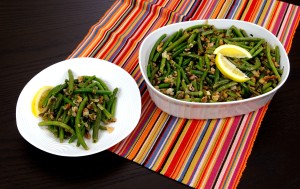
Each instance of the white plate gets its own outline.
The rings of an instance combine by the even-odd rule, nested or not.
[[[49,153],[62,156],[84,156],[94,154],[106,150],[119,142],[129,135],[136,126],[139,120],[141,112],[141,96],[137,84],[130,74],[115,64],[103,60],[91,58],[74,58],[57,63],[43,70],[30,80],[23,89],[18,99],[16,110],[16,116],[17,126],[20,133],[29,143],[42,150]],[[41,119],[34,116],[31,111],[31,102],[34,95],[42,86],[54,86],[63,83],[68,77],[67,70],[69,69],[73,70],[74,77],[85,75],[95,75],[104,80],[110,89],[117,87],[119,88],[117,105],[116,110],[116,115],[117,121],[111,125],[114,129],[113,133],[103,132],[99,132],[99,141],[93,144],[92,140],[86,140],[89,150],[85,150],[81,147],[76,147],[76,142],[69,144],[67,139],[61,144],[58,139],[53,136],[53,134],[44,127],[37,126]]]

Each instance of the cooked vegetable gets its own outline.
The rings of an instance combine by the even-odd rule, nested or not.
[[[276,87],[280,81],[282,72],[282,68],[280,68],[280,52],[277,46],[273,48],[263,39],[248,34],[242,29],[232,26],[227,29],[217,29],[212,25],[205,24],[192,26],[184,30],[182,29],[168,36],[162,35],[155,44],[152,50],[147,67],[147,72],[149,80],[154,87],[161,92],[176,99],[187,101],[204,102],[222,102],[240,100],[260,95],[269,91]],[[227,53],[232,53],[232,56],[224,55],[232,64],[248,78],[242,82],[232,80],[222,74],[224,70],[219,69],[216,64],[216,54],[213,52],[220,46],[226,44],[236,46],[231,49],[225,49]],[[242,58],[234,55],[238,49],[249,56]],[[228,69],[233,71],[236,69]]]
[[[99,139],[99,130],[104,130],[112,131],[112,128],[106,124],[116,121],[115,115],[118,89],[116,87],[112,92],[103,80],[94,76],[81,76],[75,79],[71,70],[69,68],[68,73],[68,77],[63,84],[60,84],[51,89],[43,101],[43,107],[47,109],[39,115],[43,120],[37,125],[42,126],[48,126],[48,128],[62,143],[66,138],[71,143],[77,140],[77,146],[82,146],[85,150],[89,149],[85,140],[91,138],[91,132],[93,142],[97,142]]]

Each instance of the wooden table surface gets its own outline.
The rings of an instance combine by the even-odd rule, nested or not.
[[[37,149],[22,138],[17,129],[15,112],[18,96],[25,85],[32,77],[45,68],[55,63],[66,59],[82,40],[92,25],[96,23],[115,1],[100,1],[92,0],[88,1],[72,0],[45,0],[41,1],[29,0],[16,2],[9,0],[1,0],[0,5],[0,35],[1,83],[0,98],[1,102],[0,117],[0,188],[132,188],[188,188],[188,187],[114,154],[108,151],[85,157],[75,158],[69,158],[52,155]],[[291,65],[291,71],[287,82],[275,95],[266,114],[259,131],[245,170],[237,188],[300,188],[300,154],[299,150],[300,130],[300,62],[299,57],[300,45],[300,34],[298,29],[295,35],[292,48],[289,54]],[[288,1],[300,5],[299,1]]]

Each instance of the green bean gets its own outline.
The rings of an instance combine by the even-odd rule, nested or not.
[[[205,71],[201,77],[199,84],[199,91],[202,91],[203,89],[203,83],[207,75],[208,71]]]
[[[266,88],[264,91],[263,89],[263,93],[266,93],[272,90],[274,88],[271,87]]]
[[[188,39],[187,41],[188,43],[189,44],[194,42],[196,37],[197,37],[198,33],[192,33]]]
[[[40,126],[48,126],[52,125],[64,128],[64,129],[72,134],[73,134],[75,133],[73,129],[68,125],[62,122],[58,121],[42,121],[37,124]]]
[[[278,64],[280,61],[280,51],[278,46],[276,46],[275,49],[275,60]]]
[[[237,36],[238,37],[244,37],[242,33],[241,33],[239,29],[238,29],[234,26],[232,24],[231,28],[233,31]]]
[[[194,25],[189,27],[184,30],[188,32],[191,31],[193,31],[195,29],[201,28],[206,25],[207,26],[209,25],[203,24],[197,24],[199,25]]]
[[[179,58],[178,65],[181,66],[182,66],[183,62],[183,57],[181,55]]]
[[[242,47],[242,48],[250,50],[251,49],[253,48],[239,42],[234,42],[227,39],[224,39],[224,43],[225,42],[228,44],[230,44]]]
[[[154,45],[150,53],[149,58],[149,63],[152,59],[153,61],[153,58],[158,46],[167,35],[165,34],[163,34],[163,35],[159,37],[159,38]]]
[[[263,47],[259,47],[252,55],[252,58],[257,56],[258,55],[262,52],[264,48]]]
[[[266,40],[262,39],[248,52],[253,55],[257,50],[257,48],[258,50],[260,46],[261,48],[261,46],[265,41]]]
[[[169,52],[170,51],[180,44],[190,36],[186,33],[184,33],[182,37],[181,37],[176,41],[166,48],[165,51]]]
[[[215,75],[214,79],[214,83],[218,82],[220,76],[220,72],[218,68],[216,66],[214,77]]]
[[[150,76],[151,76],[152,66],[152,62],[151,64],[150,60],[146,68],[148,78],[150,79],[149,75]]]
[[[119,88],[114,88],[112,95],[111,95],[109,100],[108,103],[107,108],[108,106],[107,110],[108,108],[108,111],[110,111],[114,100],[115,99],[118,92]]]
[[[165,88],[169,88],[170,87],[170,83],[162,83],[158,85],[159,89]]]
[[[160,65],[160,70],[159,68],[160,73],[164,74],[162,73],[164,73],[164,69],[166,62],[166,58],[162,58]]]
[[[229,91],[228,89],[227,94],[234,98],[237,98],[239,96],[237,94],[230,90]]]
[[[177,57],[179,55],[186,49],[186,45],[184,46],[183,46],[179,49],[175,51],[172,55],[173,58]]]
[[[197,41],[198,50],[199,54],[200,54],[204,52],[201,40],[201,34],[199,33],[198,32]]]
[[[240,84],[242,87],[242,94],[244,98],[247,98],[250,94],[250,90],[248,86],[244,83],[240,83]]]
[[[179,91],[181,82],[181,72],[179,68],[177,68],[177,72],[176,85],[176,92]]]
[[[100,84],[103,87],[104,90],[109,90],[108,86],[106,85],[106,83],[101,79],[97,77],[89,76],[88,77],[93,77],[95,81],[96,81],[101,84]],[[86,76],[87,77],[87,76]]]
[[[240,29],[241,34],[242,32],[243,37],[248,37],[248,35],[244,29]]]
[[[159,69],[158,67],[155,67],[151,73],[150,80],[151,83],[154,84],[154,77],[156,73]]]
[[[168,61],[166,61],[166,65],[167,69],[164,75],[165,76],[166,76],[170,75],[171,69],[170,62]]]
[[[102,105],[101,104],[97,104],[97,105],[103,113],[108,120],[110,120],[112,118],[112,114]]]
[[[181,74],[181,77],[186,81],[184,82],[189,83],[189,79],[187,77],[185,72],[184,72],[183,68],[174,62],[173,63],[173,64],[176,68],[180,70]]]
[[[85,88],[96,78],[95,74],[94,76],[89,77],[85,77],[88,79],[83,83],[78,84],[79,87]]]
[[[193,92],[189,91],[186,93],[193,96],[201,97],[199,98],[203,97],[203,91],[197,91]]]
[[[198,63],[199,68],[202,68],[203,66],[204,59],[202,55],[201,57],[200,55]]]
[[[199,60],[200,57],[201,56],[193,53],[185,53],[185,52],[180,55],[186,57],[194,58]]]
[[[205,72],[198,70],[192,70],[190,71],[192,74],[201,75]]]
[[[260,38],[248,37],[233,37],[235,38],[230,38],[231,41],[242,42],[240,41],[245,42],[256,42],[262,40]]]
[[[243,64],[240,66],[239,67],[241,70],[246,71],[250,71],[254,70],[259,69],[261,65],[261,60],[260,62],[259,58],[256,57],[255,60],[255,64],[253,65],[249,63],[245,60],[242,60]]]
[[[116,121],[115,118],[116,108],[117,102],[117,98],[115,98],[114,97],[113,102],[110,113],[111,113],[112,117],[111,119],[112,121]]]
[[[72,100],[67,97],[63,95],[63,101],[68,104],[72,104],[70,105],[75,106],[75,104]]]
[[[80,127],[82,127],[84,126],[80,124],[81,116],[86,103],[87,103],[88,99],[88,97],[84,97],[84,98],[80,104],[75,118],[75,129],[77,137],[77,139],[80,144],[85,150],[88,150],[89,149],[85,142],[81,133],[81,131]]]
[[[189,90],[188,89],[186,83],[184,79],[182,79],[181,81],[181,85],[184,92],[185,90],[185,92]]]
[[[270,66],[275,75],[277,76],[279,82],[281,79],[281,78],[274,64],[270,53],[270,48],[268,44],[266,47],[266,55]]]
[[[205,53],[204,59],[207,71],[208,70],[209,72],[210,68],[210,60],[207,53],[206,55]]]
[[[42,106],[43,108],[46,107],[51,96],[54,96],[68,86],[67,85],[65,82],[64,84],[62,84],[58,85],[51,89],[45,98],[42,103]]]
[[[230,38],[232,34],[232,28],[228,28],[230,29],[227,29],[225,36],[228,38]]]
[[[69,82],[68,83],[68,93],[71,94],[73,93],[74,85],[74,80],[73,71],[72,73],[71,69],[68,69]]]
[[[173,52],[175,52],[181,49],[185,49],[188,44],[187,42],[184,42],[182,43],[173,49]],[[181,50],[181,52],[182,52],[182,51]]]
[[[166,43],[165,41],[162,47],[162,50],[158,52],[164,52],[165,48],[166,49],[176,36],[178,32],[174,32],[166,41]]]
[[[202,36],[206,36],[214,33],[214,30],[209,30],[201,33]]]
[[[232,81],[228,83],[219,87],[216,91],[219,92],[224,90],[228,88],[230,88],[238,84],[237,82]]]
[[[54,106],[54,110],[56,111],[59,110],[60,107],[63,100],[63,95],[59,93],[57,96]]]
[[[270,81],[264,84],[263,85],[262,89],[263,91],[272,86],[274,84],[272,83],[274,82]]]
[[[230,80],[228,79],[224,79],[220,80],[214,83],[213,87],[214,89],[219,87],[220,86],[230,82]]]
[[[182,27],[177,33],[174,39],[172,40],[175,41],[182,36],[183,31]]]
[[[98,133],[99,133],[99,129],[102,113],[102,111],[98,110],[96,116],[97,116],[95,121],[93,123],[93,135],[92,133],[93,142],[95,143],[97,142],[99,138]]]
[[[107,95],[111,95],[112,93],[111,91],[107,90],[98,90],[87,88],[79,88],[81,89],[76,89],[72,92],[75,94],[82,93],[89,93],[98,94]]]

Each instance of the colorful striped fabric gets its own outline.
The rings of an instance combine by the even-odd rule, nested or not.
[[[144,1],[125,0],[115,2],[102,18],[92,27],[84,39],[70,56],[69,58],[80,57],[93,57],[110,61],[118,65],[131,74],[139,86],[142,98],[142,113],[141,118],[135,130],[125,139],[110,149],[110,151],[187,185],[196,188],[235,188],[238,183],[244,169],[263,118],[267,109],[268,105],[248,114],[224,119],[202,120],[195,120],[181,119],[168,115],[157,108],[151,100],[138,65],[138,51],[141,43],[148,34],[159,27],[182,21],[212,18],[223,18],[244,20],[259,24],[272,32],[280,39],[287,51],[291,48],[292,40],[300,18],[300,10],[298,6],[278,1],[268,0],[205,0],[201,1],[197,0],[186,1],[174,0],[154,0]]]

